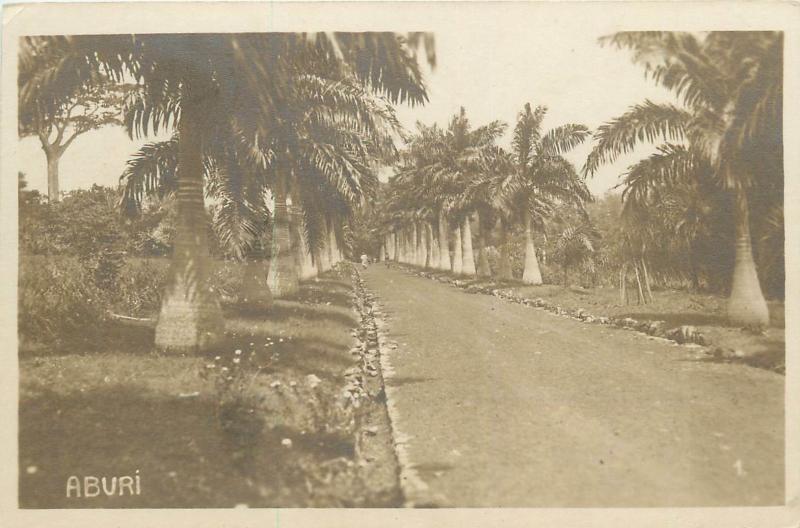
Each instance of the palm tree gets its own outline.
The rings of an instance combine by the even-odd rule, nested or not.
[[[542,105],[533,110],[528,102],[518,116],[512,141],[513,169],[501,184],[500,191],[504,204],[513,211],[524,227],[526,239],[525,262],[522,280],[525,284],[542,285],[542,279],[534,243],[533,231],[536,226],[543,226],[545,219],[553,214],[555,204],[560,201],[582,207],[583,202],[592,198],[583,180],[578,176],[572,164],[561,155],[583,142],[590,134],[585,126],[577,124],[566,124],[542,133],[541,126],[548,109]]]
[[[426,96],[414,55],[401,37],[390,33],[335,34],[162,35],[38,37],[26,38],[22,61],[36,49],[49,47],[62,57],[57,69],[44,78],[34,78],[21,83],[20,104],[37,99],[48,115],[55,112],[64,93],[72,93],[95,82],[100,71],[117,81],[131,77],[143,88],[130,114],[129,128],[147,135],[149,129],[176,127],[178,135],[176,190],[178,216],[173,261],[156,331],[156,346],[166,351],[191,352],[206,350],[218,343],[225,328],[218,299],[208,286],[209,266],[208,245],[204,231],[203,180],[203,147],[222,135],[245,139],[244,143],[263,156],[262,141],[280,121],[280,109],[300,73],[349,74],[393,102],[424,103]]]
[[[569,288],[568,272],[570,267],[577,266],[591,262],[596,252],[600,237],[599,233],[591,223],[587,222],[582,223],[574,226],[567,226],[557,237],[555,242],[556,254],[556,258],[561,259],[563,274],[564,288]]]
[[[499,220],[500,226],[500,256],[497,274],[501,280],[512,280],[508,233],[512,220],[512,216],[507,209],[502,194],[503,183],[513,174],[516,168],[513,156],[501,147],[492,147],[484,150],[481,155],[474,175],[460,198],[475,211],[476,224],[478,228],[477,271],[478,276],[488,277],[492,274],[487,255],[487,236]]]
[[[760,326],[768,324],[769,315],[758,277],[753,255],[750,196],[766,189],[782,189],[782,34],[771,32],[711,32],[702,37],[685,33],[617,33],[603,40],[619,48],[633,49],[635,61],[644,65],[648,75],[664,87],[675,92],[683,106],[646,102],[632,107],[624,114],[600,127],[595,135],[596,145],[586,161],[585,174],[593,174],[601,164],[612,162],[620,155],[631,151],[641,141],[666,141],[656,158],[646,159],[629,170],[637,174],[636,185],[640,188],[666,187],[700,179],[710,166],[721,190],[732,195],[736,216],[736,247],[728,311],[729,319],[736,324]],[[782,197],[782,191],[772,191],[773,198]]]
[[[475,277],[476,271],[470,220],[478,205],[469,199],[474,196],[467,191],[471,181],[480,178],[480,161],[490,149],[494,148],[494,143],[505,131],[507,125],[498,121],[473,129],[462,106],[458,114],[452,117],[446,130],[438,138],[438,146],[434,149],[435,159],[428,169],[428,192],[438,197],[438,204],[440,228],[440,247],[446,247],[441,240],[442,224],[449,218],[453,223],[454,250],[452,272]],[[479,222],[478,227],[479,234],[482,229]]]
[[[406,195],[405,200],[407,207],[423,207],[426,211],[422,216],[430,227],[426,227],[425,231],[435,232],[430,245],[436,257],[429,264],[433,267],[447,272],[451,270],[451,261],[448,249],[448,221],[446,216],[445,203],[456,191],[456,183],[449,173],[436,170],[445,142],[445,132],[436,125],[428,126],[417,122],[417,131],[407,142],[407,148],[401,155],[401,161],[396,170],[398,176],[392,185],[401,187]]]

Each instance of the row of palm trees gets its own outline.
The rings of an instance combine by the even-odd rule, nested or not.
[[[211,269],[206,230],[205,197],[217,203],[215,223],[225,244],[248,263],[247,289],[251,301],[267,301],[270,286],[273,294],[284,295],[296,290],[299,275],[323,270],[342,258],[338,247],[342,222],[353,209],[373,196],[376,185],[375,166],[397,155],[391,137],[398,127],[392,104],[422,104],[428,99],[415,55],[423,42],[430,62],[435,60],[430,35],[385,33],[277,34],[141,35],[34,37],[25,39],[20,62],[19,86],[20,108],[35,102],[45,119],[54,117],[72,94],[107,81],[136,83],[125,109],[125,124],[131,137],[172,131],[170,140],[148,144],[133,157],[122,177],[125,210],[136,212],[148,197],[174,194],[177,206],[176,234],[168,282],[156,328],[155,343],[158,349],[179,353],[204,351],[216,346],[223,336],[224,324],[218,293],[210,286]],[[271,228],[271,256],[268,283],[264,279],[262,235]]]
[[[745,326],[766,326],[770,318],[753,257],[752,225],[769,221],[768,232],[783,233],[782,83],[783,35],[776,32],[711,32],[703,35],[671,32],[624,32],[600,41],[634,51],[634,61],[643,65],[649,77],[675,94],[680,104],[660,104],[648,101],[632,106],[625,114],[600,126],[593,135],[594,144],[581,173],[585,178],[642,143],[656,144],[656,153],[631,166],[622,179],[624,209],[620,221],[625,237],[621,266],[643,267],[654,246],[663,245],[665,235],[691,254],[694,238],[709,228],[712,211],[730,202],[735,212],[735,260],[732,267],[728,313],[731,322]],[[505,127],[497,122],[472,130],[462,110],[445,129],[419,124],[391,182],[384,209],[385,255],[401,261],[471,276],[490,274],[485,256],[487,232],[500,222],[500,259],[496,273],[501,280],[510,278],[507,237],[508,227],[521,226],[525,233],[525,262],[522,280],[528,284],[542,284],[532,233],[554,215],[558,205],[572,204],[578,212],[591,197],[580,177],[562,155],[591,136],[584,125],[570,124],[541,133],[546,108],[527,105],[518,116],[510,153],[493,144]],[[652,237],[650,215],[678,215],[672,231]],[[593,237],[579,236],[584,230],[569,232],[576,248],[591,246]],[[783,259],[781,244],[768,245],[782,253],[767,260]],[[476,230],[477,251],[473,251],[472,225]]]
[[[591,176],[602,164],[611,162],[643,142],[658,144],[657,152],[630,167],[623,180],[625,209],[623,213],[631,225],[641,225],[648,211],[669,201],[684,209],[683,218],[677,222],[673,236],[690,239],[702,227],[709,210],[719,203],[731,203],[735,214],[735,260],[732,273],[728,313],[731,323],[750,326],[766,326],[770,319],[753,256],[752,226],[766,217],[783,224],[783,172],[782,103],[783,35],[779,32],[711,32],[704,35],[668,32],[625,32],[603,39],[603,43],[633,51],[635,62],[643,65],[649,78],[677,95],[680,105],[658,104],[648,101],[632,106],[625,114],[602,125],[594,135],[595,145],[586,162],[584,173]]]
[[[390,184],[383,208],[385,237],[384,254],[399,261],[470,276],[492,276],[487,253],[487,238],[496,225],[500,225],[501,249],[497,274],[500,279],[511,279],[508,234],[512,226],[522,226],[526,235],[525,263],[521,279],[527,284],[542,284],[542,278],[534,242],[534,231],[555,215],[558,204],[568,204],[580,211],[591,196],[583,180],[563,155],[589,137],[588,128],[578,124],[563,125],[544,132],[542,126],[548,108],[526,104],[518,116],[514,130],[511,151],[495,145],[508,126],[497,121],[473,129],[463,109],[451,119],[446,129],[418,124],[416,133],[410,140]]]

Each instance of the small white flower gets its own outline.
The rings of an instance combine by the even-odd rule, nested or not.
[[[234,358],[233,361],[233,363],[238,364],[240,362],[240,358]]]
[[[215,362],[216,361],[220,360],[222,358],[219,356],[215,356],[214,360],[215,358]]]
[[[291,448],[293,444],[291,439],[287,438],[284,438],[281,442],[282,445],[288,448]]]
[[[239,349],[238,349],[234,351],[236,355],[241,355],[242,353],[243,352]]]

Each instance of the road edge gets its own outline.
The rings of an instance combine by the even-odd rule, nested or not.
[[[411,456],[408,449],[409,441],[413,438],[401,431],[402,415],[395,403],[397,390],[392,384],[395,374],[391,358],[391,350],[397,350],[397,344],[389,339],[389,329],[384,310],[375,293],[367,287],[361,278],[363,290],[371,313],[376,332],[376,342],[387,411],[389,416],[390,428],[399,469],[399,482],[404,498],[404,506],[409,508],[420,507],[436,507],[441,506],[442,499],[435,500],[431,495],[429,486],[420,476],[411,460]]]

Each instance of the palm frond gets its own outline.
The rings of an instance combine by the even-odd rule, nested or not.
[[[123,189],[120,202],[121,209],[128,214],[134,214],[141,211],[142,202],[145,196],[155,195],[162,197],[174,190],[177,182],[176,176],[178,161],[178,136],[176,135],[167,141],[147,143],[126,163],[126,167],[119,179]]]
[[[657,104],[647,100],[642,104],[633,106],[623,115],[600,126],[594,135],[596,143],[588,157],[582,172],[586,175],[593,175],[602,164],[612,163],[621,155],[631,152],[638,143],[645,142],[653,143],[658,140],[669,141],[677,141],[684,138],[692,117],[689,112],[670,104]]]
[[[541,154],[545,156],[554,156],[563,154],[573,149],[587,139],[591,135],[588,129],[584,125],[576,124],[566,124],[550,130],[541,138],[540,147]]]

